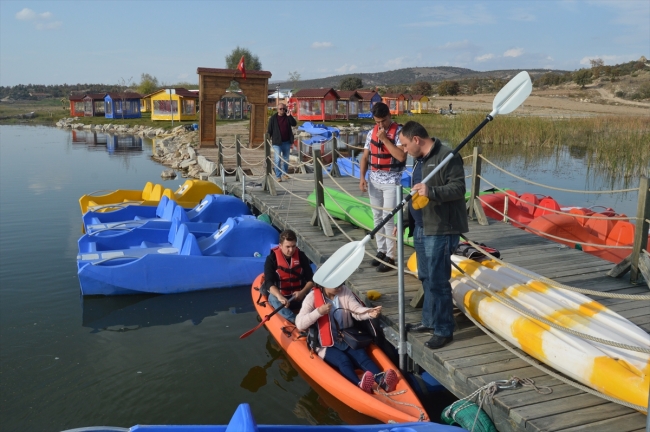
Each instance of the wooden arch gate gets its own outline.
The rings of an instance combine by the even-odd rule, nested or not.
[[[247,103],[251,105],[249,141],[251,146],[263,143],[267,120],[268,81],[272,74],[267,71],[246,71],[246,79],[241,78],[241,74],[238,70],[226,69],[203,68],[198,67],[197,72],[199,76],[200,140],[201,146],[208,147],[216,147],[216,104],[223,96],[233,80],[238,82],[240,88],[247,99]]]

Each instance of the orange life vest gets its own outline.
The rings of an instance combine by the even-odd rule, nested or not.
[[[394,158],[382,143],[377,139],[378,129],[378,125],[375,125],[371,133],[370,148],[370,162],[371,170],[376,171],[380,170],[385,171],[401,172],[406,165],[406,161],[401,162]],[[387,137],[391,143],[395,144],[398,126],[398,123],[393,122],[386,132]]]
[[[329,313],[322,316],[316,321],[319,339],[321,347],[330,347],[334,345],[334,332],[332,328],[332,324]],[[323,291],[319,288],[315,287],[313,288],[314,298],[314,307],[318,308],[326,303]]]
[[[300,289],[302,280],[301,276],[303,268],[300,264],[299,249],[296,247],[294,252],[290,259],[287,267],[287,259],[281,251],[279,246],[277,246],[271,250],[275,253],[277,264],[276,272],[279,277],[278,288],[283,296],[289,296]]]

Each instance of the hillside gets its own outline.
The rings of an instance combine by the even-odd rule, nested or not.
[[[498,70],[482,72],[464,68],[440,66],[438,67],[421,67],[407,68],[375,73],[367,73],[347,74],[294,82],[288,81],[279,82],[281,88],[289,88],[298,89],[305,88],[338,87],[341,80],[350,77],[358,77],[362,79],[364,87],[387,86],[406,84],[412,84],[419,81],[436,82],[447,80],[457,80],[474,78],[483,79],[490,78],[509,79],[523,69],[509,70]],[[568,71],[540,69],[527,70],[533,78],[548,72],[563,74]],[[278,84],[276,81],[271,84]]]

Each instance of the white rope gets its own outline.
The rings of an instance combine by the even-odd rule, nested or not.
[[[393,208],[375,206],[371,204],[365,202],[352,195],[339,183],[331,175],[329,172],[325,171],[329,177],[335,184],[340,189],[346,194],[354,200],[363,205],[375,209],[385,211],[391,211],[392,209]]]
[[[247,161],[244,157],[240,155],[240,158],[242,161],[243,162],[250,166],[257,166],[262,164],[263,162],[264,164],[264,159],[263,159],[259,161],[254,163]]]
[[[638,191],[638,188],[628,189],[624,189],[604,191],[575,190],[555,187],[535,182],[516,175],[498,166],[486,158],[482,155],[479,156],[486,162],[504,173],[524,182],[538,186],[543,187],[554,190],[575,193],[598,194],[605,194],[622,193],[634,191]]]

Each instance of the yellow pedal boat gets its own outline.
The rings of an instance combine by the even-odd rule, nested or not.
[[[163,196],[167,196],[171,200],[173,200],[183,207],[190,208],[195,207],[207,194],[223,194],[222,189],[212,182],[207,181],[190,179],[185,181],[175,192],[158,184],[147,182],[142,190],[117,190],[101,195],[94,193],[83,195],[79,200],[81,211],[83,215],[89,210],[104,212],[116,210],[127,205],[134,205],[157,206],[160,200]]]

